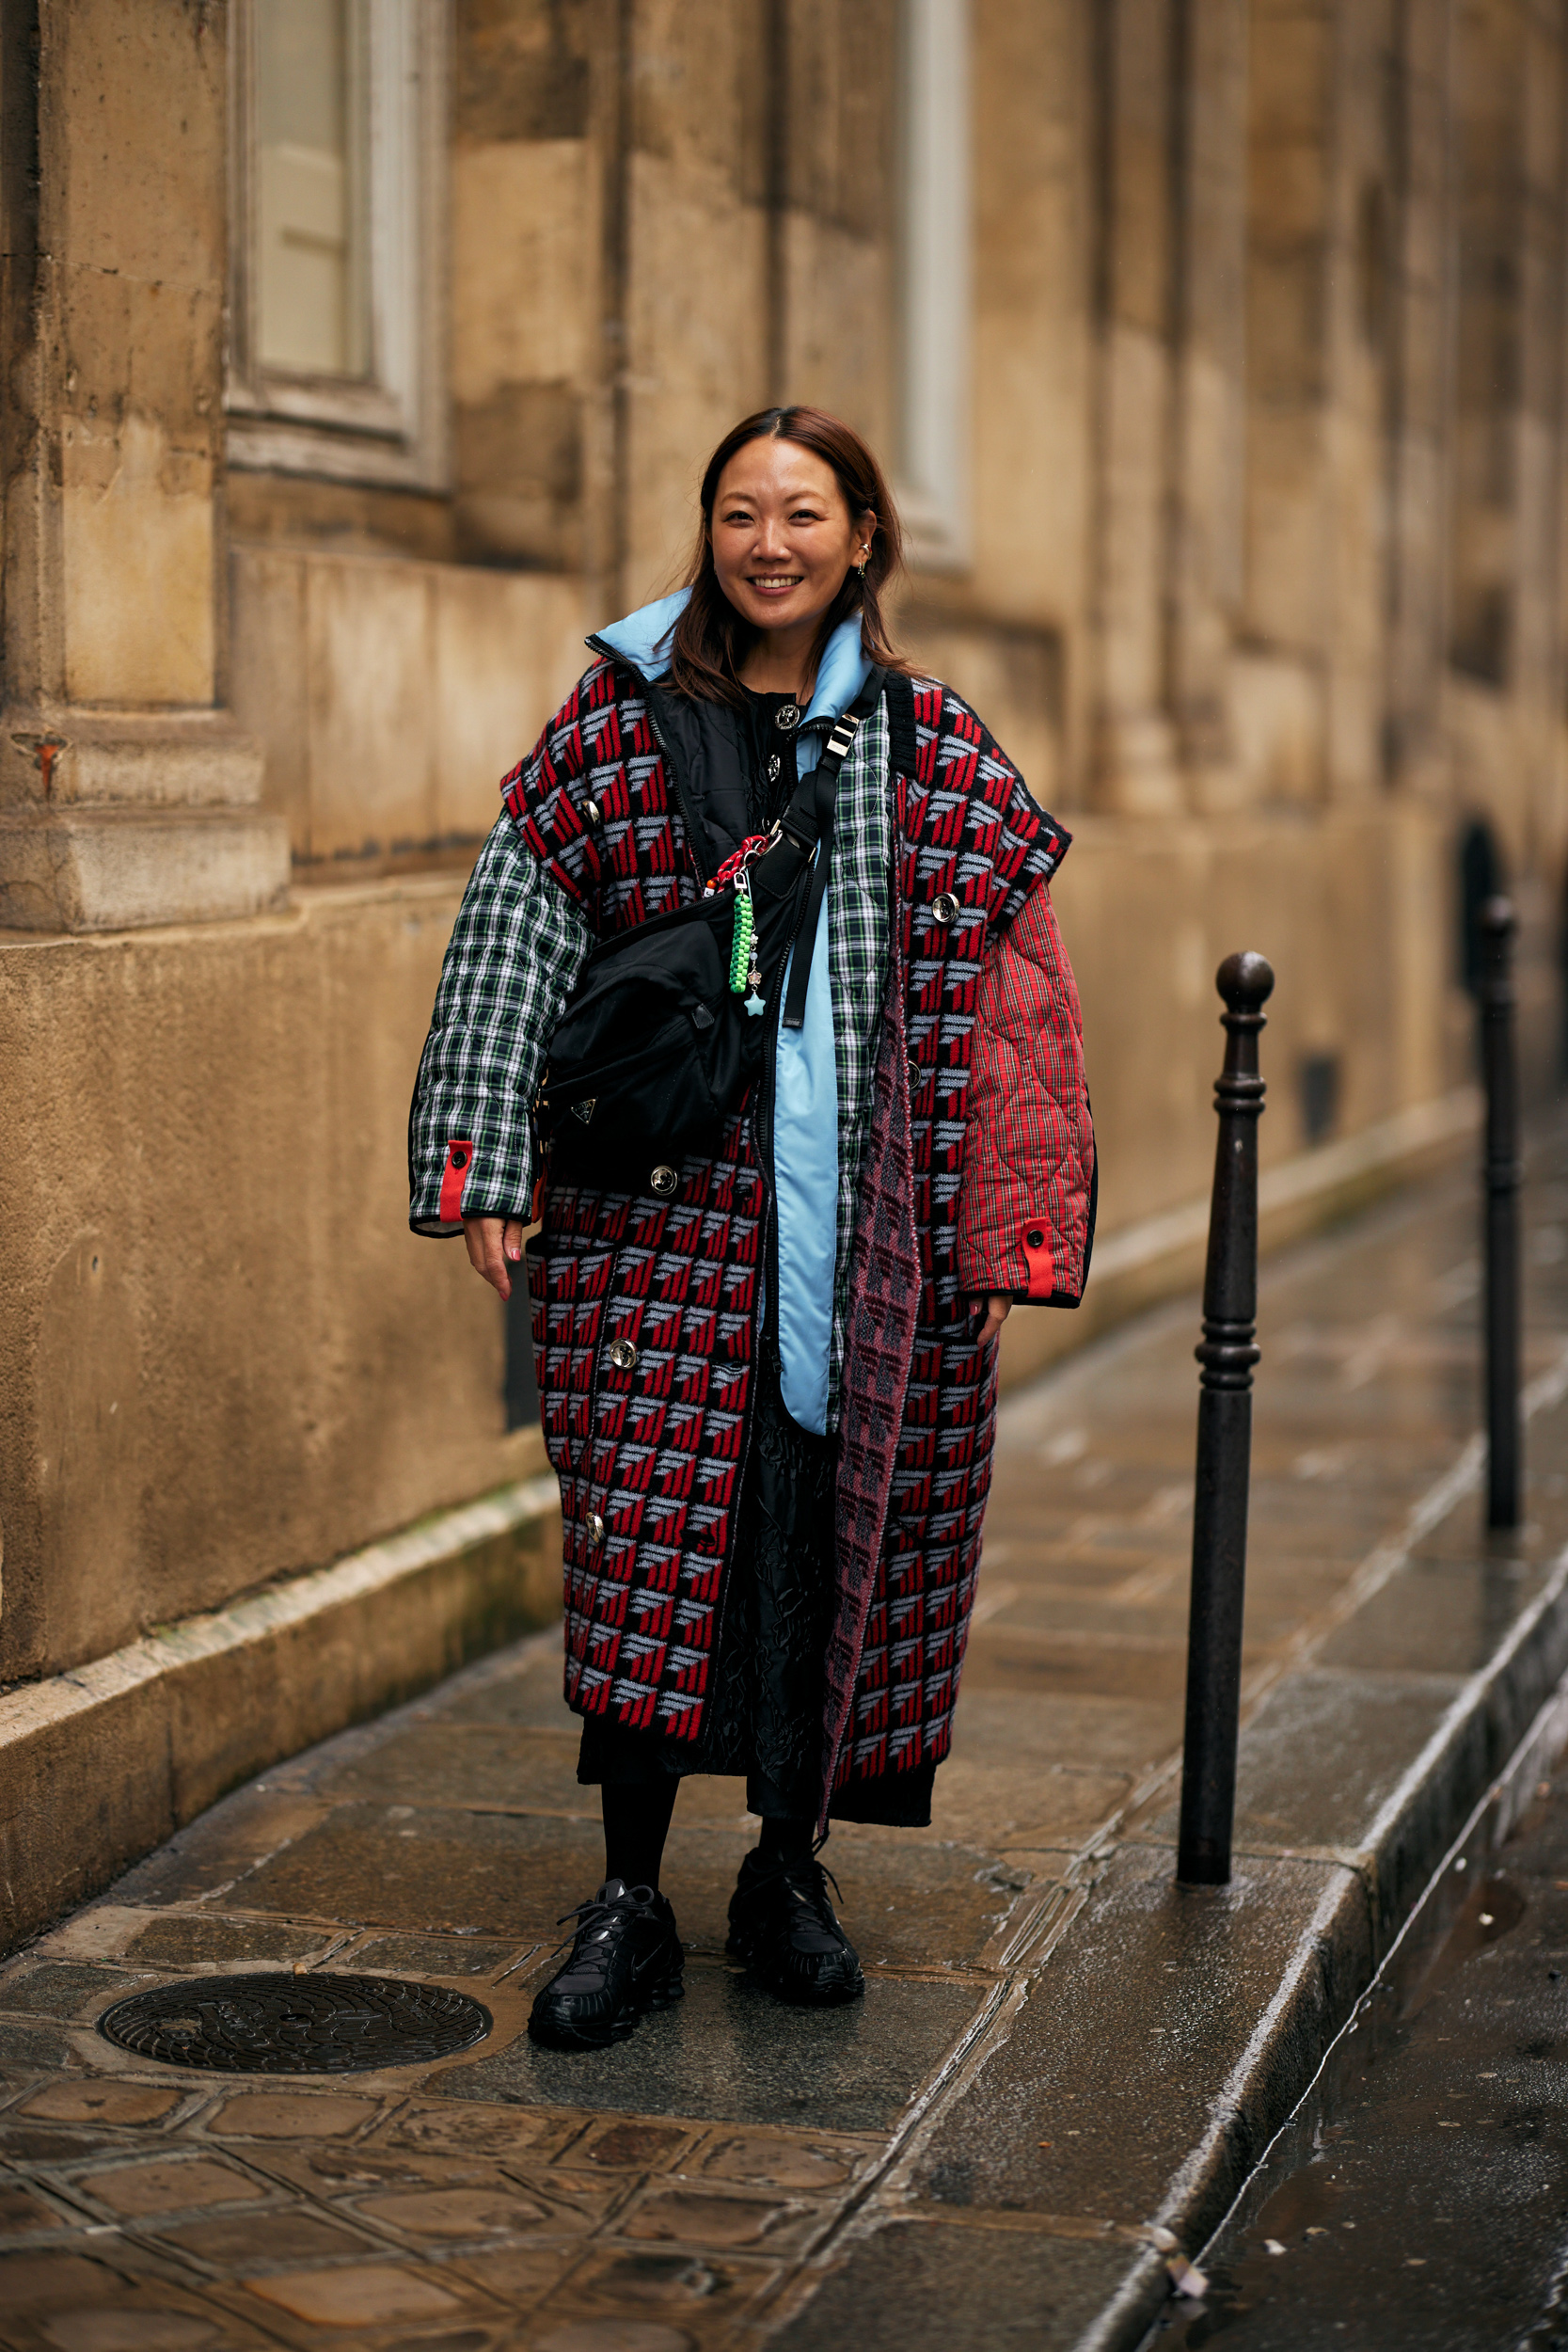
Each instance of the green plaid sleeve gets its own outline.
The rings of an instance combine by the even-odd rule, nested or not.
[[[867,717],[839,774],[828,907],[839,1123],[839,1178],[834,1294],[830,1357],[829,1427],[836,1426],[852,1245],[862,1162],[869,1125],[881,1011],[891,950],[890,878],[894,850],[889,796],[890,734],[885,695]]]
[[[461,1232],[460,1214],[529,1216],[532,1186],[530,1113],[551,1033],[590,949],[589,928],[563,890],[530,851],[509,814],[496,823],[473,869],[446,951],[431,1027],[420,1059],[409,1120],[410,1224],[416,1232],[442,1237]]]

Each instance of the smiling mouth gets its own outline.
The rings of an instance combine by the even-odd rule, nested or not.
[[[793,589],[802,583],[804,575],[766,575],[750,577],[749,583],[755,590],[762,593],[777,593]]]

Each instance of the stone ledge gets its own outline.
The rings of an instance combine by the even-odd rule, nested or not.
[[[1481,1128],[1483,1104],[1479,1089],[1466,1086],[1395,1115],[1339,1141],[1297,1155],[1265,1171],[1259,1179],[1259,1252],[1279,1248],[1407,1182],[1449,1165]],[[1202,1285],[1211,1203],[1206,1195],[1098,1239],[1083,1303],[1073,1311],[1014,1310],[1001,1335],[1000,1384],[1004,1391],[1022,1385],[1056,1360],[1151,1305]]]
[[[286,900],[290,876],[287,833],[281,818],[255,808],[163,808],[80,804],[0,813],[0,929],[72,933],[145,928],[251,915],[277,908]]]
[[[427,1520],[332,1565],[165,1629],[82,1667],[0,1696],[0,1949],[8,1950],[83,1900],[232,1788],[274,1762],[415,1694],[469,1661],[560,1616],[559,1489],[549,1475],[527,1481]]]
[[[0,715],[0,799],[17,808],[33,808],[43,797],[51,809],[82,803],[126,803],[137,806],[241,806],[260,803],[265,771],[261,743],[240,729],[229,712],[218,708],[150,713],[11,708]]]

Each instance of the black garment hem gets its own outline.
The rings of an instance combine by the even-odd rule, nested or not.
[[[595,1717],[583,1718],[576,1779],[582,1786],[639,1787],[691,1776],[713,1776],[699,1752],[655,1732],[631,1730]],[[911,1772],[849,1784],[830,1804],[829,1819],[874,1826],[923,1828],[929,1826],[937,1760],[931,1759]],[[747,1811],[759,1819],[801,1819],[801,1805],[765,1775],[752,1772],[746,1777]]]
[[[829,1803],[829,1819],[864,1825],[918,1828],[929,1827],[937,1759],[929,1759],[911,1772],[890,1773],[874,1781],[851,1782]]]

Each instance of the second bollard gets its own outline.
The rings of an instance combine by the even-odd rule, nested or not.
[[[1224,1067],[1214,1091],[1219,1125],[1203,1305],[1203,1341],[1196,1352],[1202,1368],[1199,1402],[1184,1743],[1177,1877],[1189,1885],[1224,1885],[1230,1876],[1238,1740],[1250,1460],[1252,1372],[1257,1360],[1258,1127],[1266,1090],[1259,1071],[1258,1039],[1266,1020],[1261,1009],[1275,986],[1272,966],[1259,954],[1229,956],[1216,975],[1227,1041]]]
[[[1512,946],[1517,918],[1507,898],[1492,898],[1481,909],[1481,967],[1480,993],[1481,1052],[1486,1099],[1484,1281],[1488,1445],[1488,1527],[1497,1530],[1515,1529],[1520,1519],[1521,1455],[1520,1147],[1513,1029],[1515,997],[1512,971]]]

